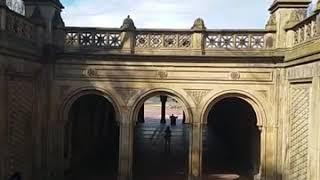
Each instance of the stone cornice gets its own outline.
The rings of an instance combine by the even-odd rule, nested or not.
[[[136,62],[168,62],[195,63],[193,62],[200,63],[256,63],[268,63],[272,64],[281,63],[284,58],[279,51],[279,54],[273,54],[269,56],[250,56],[250,55],[239,57],[241,56],[181,56],[149,55],[122,55],[110,54],[106,55],[96,54],[97,55],[91,54],[86,54],[80,53],[76,54],[72,53],[68,54],[69,53],[61,54],[59,55],[57,61],[61,59],[77,59],[81,61],[86,61],[92,59],[96,60],[100,59],[104,61],[124,61],[131,62],[129,61]]]
[[[272,13],[278,9],[281,8],[306,8],[304,9],[308,8],[308,7],[311,2],[310,0],[278,0],[274,1],[274,2],[269,9],[270,12]]]

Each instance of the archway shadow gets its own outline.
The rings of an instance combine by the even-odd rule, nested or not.
[[[204,177],[209,177],[215,174],[236,174],[240,176],[240,179],[253,179],[253,177],[259,173],[261,160],[260,157],[260,147],[261,141],[260,136],[260,132],[257,126],[257,119],[254,110],[249,103],[242,99],[234,97],[229,97],[221,100],[214,104],[209,113],[207,123],[203,128],[203,157],[202,164]]]

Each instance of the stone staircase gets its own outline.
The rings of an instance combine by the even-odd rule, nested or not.
[[[134,152],[134,177],[140,177],[135,179],[144,179],[144,177],[148,177],[149,180],[151,175],[154,179],[167,177],[166,179],[170,179],[169,177],[176,177],[173,179],[180,179],[177,177],[186,177],[188,170],[188,147],[189,128],[187,124],[182,124],[181,120],[177,120],[177,125],[173,126],[169,126],[169,121],[167,119],[167,124],[160,124],[160,120],[149,120],[144,123],[137,124],[135,131]],[[165,150],[165,141],[164,139],[165,131],[168,126],[170,127],[171,131],[171,139],[170,152]]]

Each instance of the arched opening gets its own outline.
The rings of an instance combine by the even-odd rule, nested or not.
[[[115,119],[115,110],[111,102],[110,102],[103,96],[92,94],[79,97],[71,106],[68,116],[68,122],[65,126],[65,135],[64,156],[67,166],[65,172],[65,176],[72,180],[91,179],[117,179],[118,158],[119,136],[119,129]]]
[[[188,121],[188,117],[186,114],[186,108],[180,99],[174,95],[163,92],[159,93],[155,93],[147,97],[143,98],[136,108],[137,111],[134,141],[134,157],[133,172],[135,180],[172,179],[181,180],[186,178],[188,171],[189,126]]]
[[[255,175],[259,173],[260,163],[260,132],[257,126],[257,116],[252,106],[248,102],[241,98],[233,97],[227,97],[216,102],[210,109],[207,118],[207,123],[203,129],[203,157],[202,164],[204,176],[216,174],[236,174],[240,176],[240,179],[252,179]]]

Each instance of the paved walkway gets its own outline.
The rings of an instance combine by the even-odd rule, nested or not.
[[[174,177],[178,180],[177,177],[184,177],[187,175],[188,167],[188,144],[189,130],[188,125],[182,123],[179,119],[176,126],[170,126],[169,124],[169,120],[167,120],[167,124],[160,124],[160,119],[158,120],[148,120],[144,123],[138,124],[135,130],[134,157],[134,175],[139,177],[139,179],[145,179],[140,176],[155,177],[151,179],[157,179],[157,177]],[[164,139],[165,131],[168,126],[170,127],[171,131],[171,138],[170,151],[165,151],[165,141]]]

